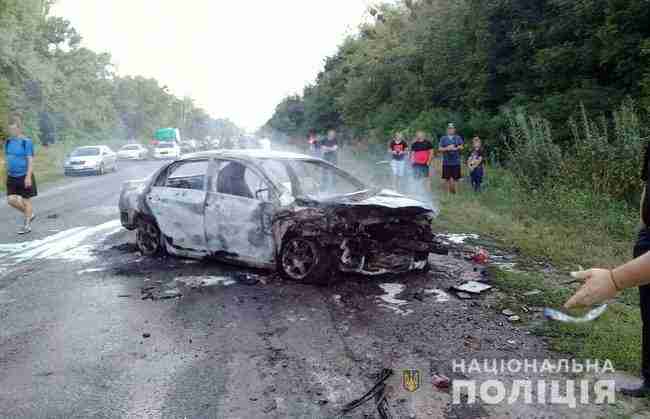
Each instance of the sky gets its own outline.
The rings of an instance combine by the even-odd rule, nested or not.
[[[356,33],[358,26],[367,16],[368,0],[102,0],[58,0],[51,13],[68,19],[83,37],[82,45],[98,52],[110,52],[119,75],[138,75],[155,78],[177,96],[190,96],[214,118],[228,118],[242,127],[252,131],[264,124],[272,115],[276,105],[288,94],[300,93],[305,85],[314,81],[327,56],[332,55],[347,36]]]

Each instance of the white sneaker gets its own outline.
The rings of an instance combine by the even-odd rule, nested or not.
[[[32,231],[31,229],[31,225],[28,223],[26,223],[17,233],[17,234],[22,235],[30,233]]]

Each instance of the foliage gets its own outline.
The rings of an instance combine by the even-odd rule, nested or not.
[[[562,155],[560,148],[553,142],[549,120],[534,116],[529,116],[521,110],[508,112],[509,122],[509,137],[510,141],[508,145],[509,157],[509,167],[517,178],[519,183],[529,191],[534,192],[544,187],[548,182],[552,182],[554,177],[558,176]]]
[[[291,136],[302,135],[311,129],[323,132],[329,126],[346,126],[352,138],[384,143],[394,130],[422,126],[434,137],[439,136],[446,123],[445,113],[461,126],[461,133],[467,137],[478,131],[498,150],[508,131],[507,116],[502,114],[503,109],[525,108],[530,115],[536,115],[548,121],[554,132],[553,142],[566,148],[572,141],[571,130],[565,128],[569,117],[580,120],[582,105],[592,115],[609,114],[629,96],[646,109],[650,108],[650,11],[644,0],[539,0],[413,0],[387,3],[373,7],[368,22],[362,25],[356,35],[348,38],[334,55],[328,58],[315,83],[305,88],[302,95],[288,98],[295,106],[279,106],[268,125],[275,130]]]

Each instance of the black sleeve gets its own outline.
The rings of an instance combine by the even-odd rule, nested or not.
[[[646,146],[646,148],[644,156],[642,163],[641,178],[642,180],[647,182],[648,180],[648,167],[650,156],[650,141]]]

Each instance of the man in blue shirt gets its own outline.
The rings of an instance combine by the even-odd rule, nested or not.
[[[447,129],[447,135],[442,137],[439,144],[439,151],[443,153],[443,169],[442,178],[447,182],[447,189],[449,193],[456,193],[456,183],[461,177],[461,152],[464,147],[464,142],[462,138],[456,134],[456,130],[454,124],[450,123]]]
[[[33,159],[34,153],[32,140],[28,138],[24,137],[22,120],[18,115],[10,116],[8,128],[10,137],[6,141],[4,145],[7,173],[7,183],[6,187],[8,204],[22,213],[24,217],[24,224],[17,234],[26,234],[31,232],[31,223],[34,217],[31,199],[37,195],[36,185],[33,173]]]

